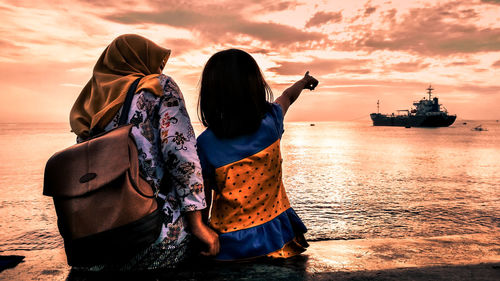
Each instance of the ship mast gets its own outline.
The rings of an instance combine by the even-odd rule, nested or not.
[[[379,114],[379,100],[377,100],[377,114]]]
[[[432,90],[434,90],[430,84],[429,86],[426,90],[428,91],[429,99],[430,101],[431,99],[431,94]]]

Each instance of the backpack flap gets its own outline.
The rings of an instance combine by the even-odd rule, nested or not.
[[[72,146],[53,155],[47,162],[45,169],[43,194],[48,196],[57,197],[74,197],[81,196],[98,189],[102,186],[107,184],[125,173],[130,167],[129,135],[132,125],[128,125],[119,127],[87,141]]]

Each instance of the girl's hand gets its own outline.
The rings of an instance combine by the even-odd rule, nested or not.
[[[197,238],[206,246],[206,250],[201,252],[202,255],[207,256],[214,256],[218,254],[220,249],[220,245],[218,235],[215,231],[202,222],[202,216],[200,211],[192,211],[190,212],[186,212],[186,216],[189,224],[190,229],[192,234]]]
[[[214,256],[218,254],[220,249],[219,237],[217,233],[209,227],[204,224],[200,224],[197,228],[192,230],[193,233],[206,247],[205,251],[201,251],[200,254],[204,256]]]
[[[319,83],[319,81],[313,77],[309,75],[309,71],[307,71],[302,79],[303,80],[305,81],[304,89],[314,90],[315,88]]]
[[[285,115],[287,111],[290,106],[300,95],[303,89],[315,90],[313,89],[320,83],[315,78],[309,75],[309,71],[307,71],[302,79],[301,79],[296,82],[290,87],[285,90],[281,96],[277,98],[275,102],[280,105],[282,110],[283,116]]]

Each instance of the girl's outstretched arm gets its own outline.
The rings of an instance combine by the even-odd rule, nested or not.
[[[307,89],[312,90],[317,86],[319,82],[313,77],[309,75],[309,71],[307,71],[303,78],[295,83],[290,87],[285,90],[280,97],[279,97],[274,101],[281,106],[284,115],[285,115],[290,105],[298,98],[301,93],[303,89]]]

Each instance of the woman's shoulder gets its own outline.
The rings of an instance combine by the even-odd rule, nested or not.
[[[181,99],[183,99],[182,93],[179,87],[172,77],[169,76],[164,74],[160,74],[158,77],[161,86],[163,90],[163,96],[171,97],[175,97]]]

